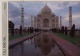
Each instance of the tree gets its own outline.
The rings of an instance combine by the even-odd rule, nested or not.
[[[64,33],[64,26],[62,26],[61,29],[61,33],[65,34]]]
[[[72,33],[70,33],[72,38],[73,36],[74,38],[75,32],[75,24],[73,24],[73,25],[70,32]]]
[[[28,34],[30,33],[30,29],[29,26],[27,30]]]
[[[11,21],[9,21],[9,30],[11,30],[11,34],[13,37],[14,33],[14,23]]]
[[[15,31],[16,35],[18,33],[18,29],[16,27]]]
[[[65,27],[65,35],[67,35],[68,31],[67,32],[67,27]]]
[[[22,26],[20,26],[20,30],[19,31],[20,35],[22,35]]]

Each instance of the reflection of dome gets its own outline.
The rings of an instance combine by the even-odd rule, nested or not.
[[[48,55],[51,51],[52,46],[54,45],[52,39],[50,38],[49,37],[46,33],[45,34],[41,34],[37,39],[36,37],[36,42],[37,46],[41,49],[41,51],[44,55]]]
[[[46,12],[47,12],[51,13],[51,9],[46,5],[42,8],[41,13]]]

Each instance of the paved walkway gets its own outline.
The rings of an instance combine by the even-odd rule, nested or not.
[[[66,55],[67,56],[80,56],[80,47],[78,47],[71,43],[63,39],[52,33],[48,33],[50,37],[52,37],[54,41],[55,39],[56,44],[62,49],[62,52],[63,50]]]
[[[40,32],[36,33],[26,36],[15,39],[9,41],[9,47],[10,49],[14,47],[19,44],[20,44],[26,40],[33,38],[33,36],[38,35],[36,34],[40,34],[38,33]]]

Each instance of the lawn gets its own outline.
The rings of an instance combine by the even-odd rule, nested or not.
[[[57,35],[61,37],[62,38],[63,38],[68,41],[79,46],[80,46],[80,36],[71,37],[63,34],[58,33],[54,33]]]
[[[16,34],[13,36],[9,35],[9,40],[11,40],[22,37],[27,36],[33,33],[28,33],[30,34],[26,33],[22,35],[18,34]]]

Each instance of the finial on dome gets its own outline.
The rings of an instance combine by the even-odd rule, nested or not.
[[[47,5],[47,2],[44,2],[44,6]]]
[[[46,2],[45,6],[48,7],[48,4]]]

